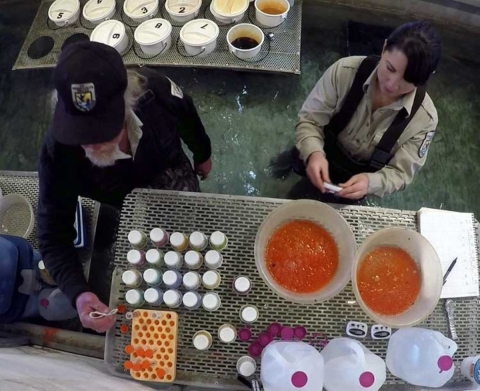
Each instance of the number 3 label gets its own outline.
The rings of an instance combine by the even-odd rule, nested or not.
[[[145,14],[149,11],[148,10],[146,7],[142,7],[141,10],[143,14]]]

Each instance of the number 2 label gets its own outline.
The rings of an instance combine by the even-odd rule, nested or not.
[[[180,7],[179,13],[184,13],[185,11],[185,7]]]

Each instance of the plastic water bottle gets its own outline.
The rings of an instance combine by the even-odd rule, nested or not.
[[[394,333],[390,339],[388,347],[386,361],[388,369],[392,374],[413,385],[429,387],[440,387],[447,383],[452,377],[454,373],[454,367],[452,357],[457,349],[457,344],[439,332],[420,328],[404,328]]]
[[[324,382],[324,388],[328,391],[377,391],[384,383],[386,379],[386,369],[385,362],[379,357],[374,354],[359,342],[355,340],[347,338],[335,338],[322,350],[321,355],[323,356],[325,365]]]

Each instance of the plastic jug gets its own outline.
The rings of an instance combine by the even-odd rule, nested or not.
[[[454,373],[454,367],[452,357],[457,349],[457,344],[439,332],[420,328],[405,328],[394,333],[390,339],[388,347],[386,361],[388,369],[392,374],[413,385],[431,387],[440,387],[447,383],[452,377]]]
[[[269,344],[264,350],[262,354],[261,367],[261,379],[265,391],[322,391],[324,371],[324,361],[320,353],[313,347],[302,342],[295,342],[277,341]]]
[[[386,379],[386,368],[384,360],[374,354],[359,342],[355,340],[347,338],[335,338],[322,350],[321,355],[323,356],[325,364],[324,386],[327,391],[377,391],[384,383]]]

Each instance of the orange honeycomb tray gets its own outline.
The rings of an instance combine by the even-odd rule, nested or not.
[[[173,382],[176,377],[176,365],[178,333],[178,316],[175,312],[165,311],[143,310],[136,310],[133,312],[131,344],[125,347],[125,352],[130,355],[130,361],[126,361],[124,366],[126,370],[130,370],[130,374],[135,380],[169,383]]]

